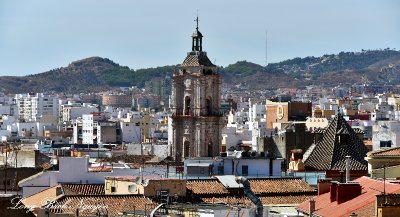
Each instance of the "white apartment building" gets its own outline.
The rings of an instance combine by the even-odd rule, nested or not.
[[[104,121],[104,113],[93,113],[91,114],[86,114],[82,115],[82,144],[98,144],[119,143],[121,140],[121,133],[118,122]],[[74,134],[74,138],[76,137]]]
[[[18,110],[18,119],[25,121],[36,121],[45,116],[51,116],[56,117],[58,116],[59,102],[59,98],[56,96],[45,95],[42,93],[33,94],[27,93],[29,94],[16,94],[15,98]]]
[[[68,104],[62,105],[60,105],[60,114],[61,122],[70,122],[85,114],[90,114],[94,112],[98,112],[98,109],[96,105],[84,103],[82,104],[78,103],[74,103],[68,102]]]
[[[263,118],[265,118],[266,112],[266,108],[265,104],[259,104],[257,103],[253,104],[252,105],[251,100],[249,100],[249,112],[248,117],[249,115],[249,121],[251,122],[258,121]]]

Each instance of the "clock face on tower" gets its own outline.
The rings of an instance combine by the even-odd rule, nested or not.
[[[283,105],[278,105],[277,110],[277,117],[280,121],[284,116],[284,110],[282,106]]]

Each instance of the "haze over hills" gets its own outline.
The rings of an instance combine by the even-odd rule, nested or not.
[[[246,61],[240,61],[225,67],[220,67],[219,71],[222,75],[224,84],[229,85],[243,84],[254,89],[269,89],[283,87],[299,87],[312,84],[329,85],[363,83],[392,84],[400,84],[400,51],[385,49],[383,50],[364,50],[360,52],[345,52],[317,57],[296,58],[270,64],[266,67]],[[66,67],[57,68],[46,72],[21,77],[11,76],[0,76],[1,91],[7,93],[42,92],[50,92],[48,91],[73,93],[86,92],[94,92],[122,86],[134,86],[143,87],[145,81],[158,77],[164,77],[177,69],[177,65],[135,70],[120,65],[106,58],[96,57],[91,57],[73,62]]]

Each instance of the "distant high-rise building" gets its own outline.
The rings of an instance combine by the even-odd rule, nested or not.
[[[169,133],[170,155],[177,161],[181,161],[185,158],[214,156],[218,155],[221,141],[221,131],[223,124],[222,117],[220,111],[220,100],[221,78],[217,71],[217,67],[208,59],[206,52],[202,51],[202,35],[198,29],[198,19],[196,19],[197,23],[196,29],[192,36],[192,50],[180,66],[179,71],[173,74],[172,83],[171,110],[173,114],[169,122]]]

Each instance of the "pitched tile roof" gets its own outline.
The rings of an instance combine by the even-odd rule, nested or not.
[[[58,188],[62,187],[60,185],[56,185],[56,186],[51,187],[41,191],[35,194],[22,199],[21,202],[28,208],[38,208],[43,206],[54,200],[58,197],[57,192],[57,188]]]
[[[277,179],[249,179],[251,189],[254,193],[259,194],[267,194],[274,193],[278,194],[285,193],[306,193],[304,192],[313,193],[314,189],[307,184],[306,182],[301,179],[293,178],[287,179],[289,178],[281,178]]]
[[[68,213],[75,214],[77,209],[79,209],[79,216],[95,216],[96,214],[114,216],[125,211],[136,210],[146,210],[150,213],[150,210],[154,209],[156,205],[153,201],[143,196],[127,195],[104,195],[88,196],[76,195],[74,196],[66,196],[59,198],[49,210],[54,213]]]
[[[65,195],[105,195],[104,184],[60,184],[43,190],[37,193],[23,199],[21,201],[25,206],[30,208],[41,207],[51,202],[56,200],[56,199]]]
[[[303,158],[306,170],[314,170],[318,171],[329,170],[345,170],[345,157],[350,155],[350,170],[367,170],[368,163],[364,158],[368,150],[358,136],[342,116],[341,114],[338,114],[330,123],[324,132],[320,141],[310,146],[310,147],[305,153]]]
[[[359,196],[345,202],[339,204],[335,201],[336,202],[330,202],[330,192],[320,195],[314,198],[315,202],[315,214],[319,216],[335,217],[336,216],[349,216],[352,212],[359,213],[363,213],[363,215],[358,216],[375,216],[374,210],[368,206],[374,206],[376,195],[383,193],[384,183],[381,181],[375,180],[365,176],[359,178],[354,181],[359,183],[362,188],[362,192]],[[386,182],[385,187],[387,193],[400,193],[400,185]],[[297,206],[297,209],[305,213],[309,213],[309,200],[304,201],[304,202]],[[372,209],[372,213],[364,213],[366,212],[371,212]]]
[[[202,66],[215,67],[214,63],[213,65],[212,63],[207,56],[206,52],[189,52],[187,56],[181,65],[183,67],[195,67]]]
[[[369,158],[371,156],[373,157],[378,156],[382,157],[389,156],[387,157],[399,156],[400,158],[400,147],[396,147],[392,148],[385,149],[369,152],[368,154]]]
[[[215,194],[220,194],[225,195],[229,193],[227,189],[219,182],[215,179],[210,179],[212,180],[188,180],[186,185],[188,190],[193,191],[191,192],[198,195]]]
[[[297,178],[265,178],[263,179],[249,179],[251,189],[254,193],[264,195],[272,195],[270,194],[279,195],[286,195],[291,194],[291,195],[300,193],[313,194],[315,193],[314,189],[301,179]],[[192,193],[200,196],[203,195],[206,197],[209,197],[207,195],[215,194],[222,195],[228,195],[229,193],[228,189],[224,187],[224,185],[214,178],[209,180],[187,180],[187,189],[193,192]]]
[[[265,196],[259,197],[264,205],[273,205],[292,204],[299,204],[306,200],[308,200],[316,196],[312,195],[287,195],[285,196]],[[219,203],[236,204],[240,204],[248,206],[252,206],[254,205],[248,198],[243,196],[239,197],[225,196],[227,197],[207,197],[201,198],[202,201],[206,203]]]
[[[104,184],[62,184],[63,191],[65,195],[104,195],[105,193]]]

